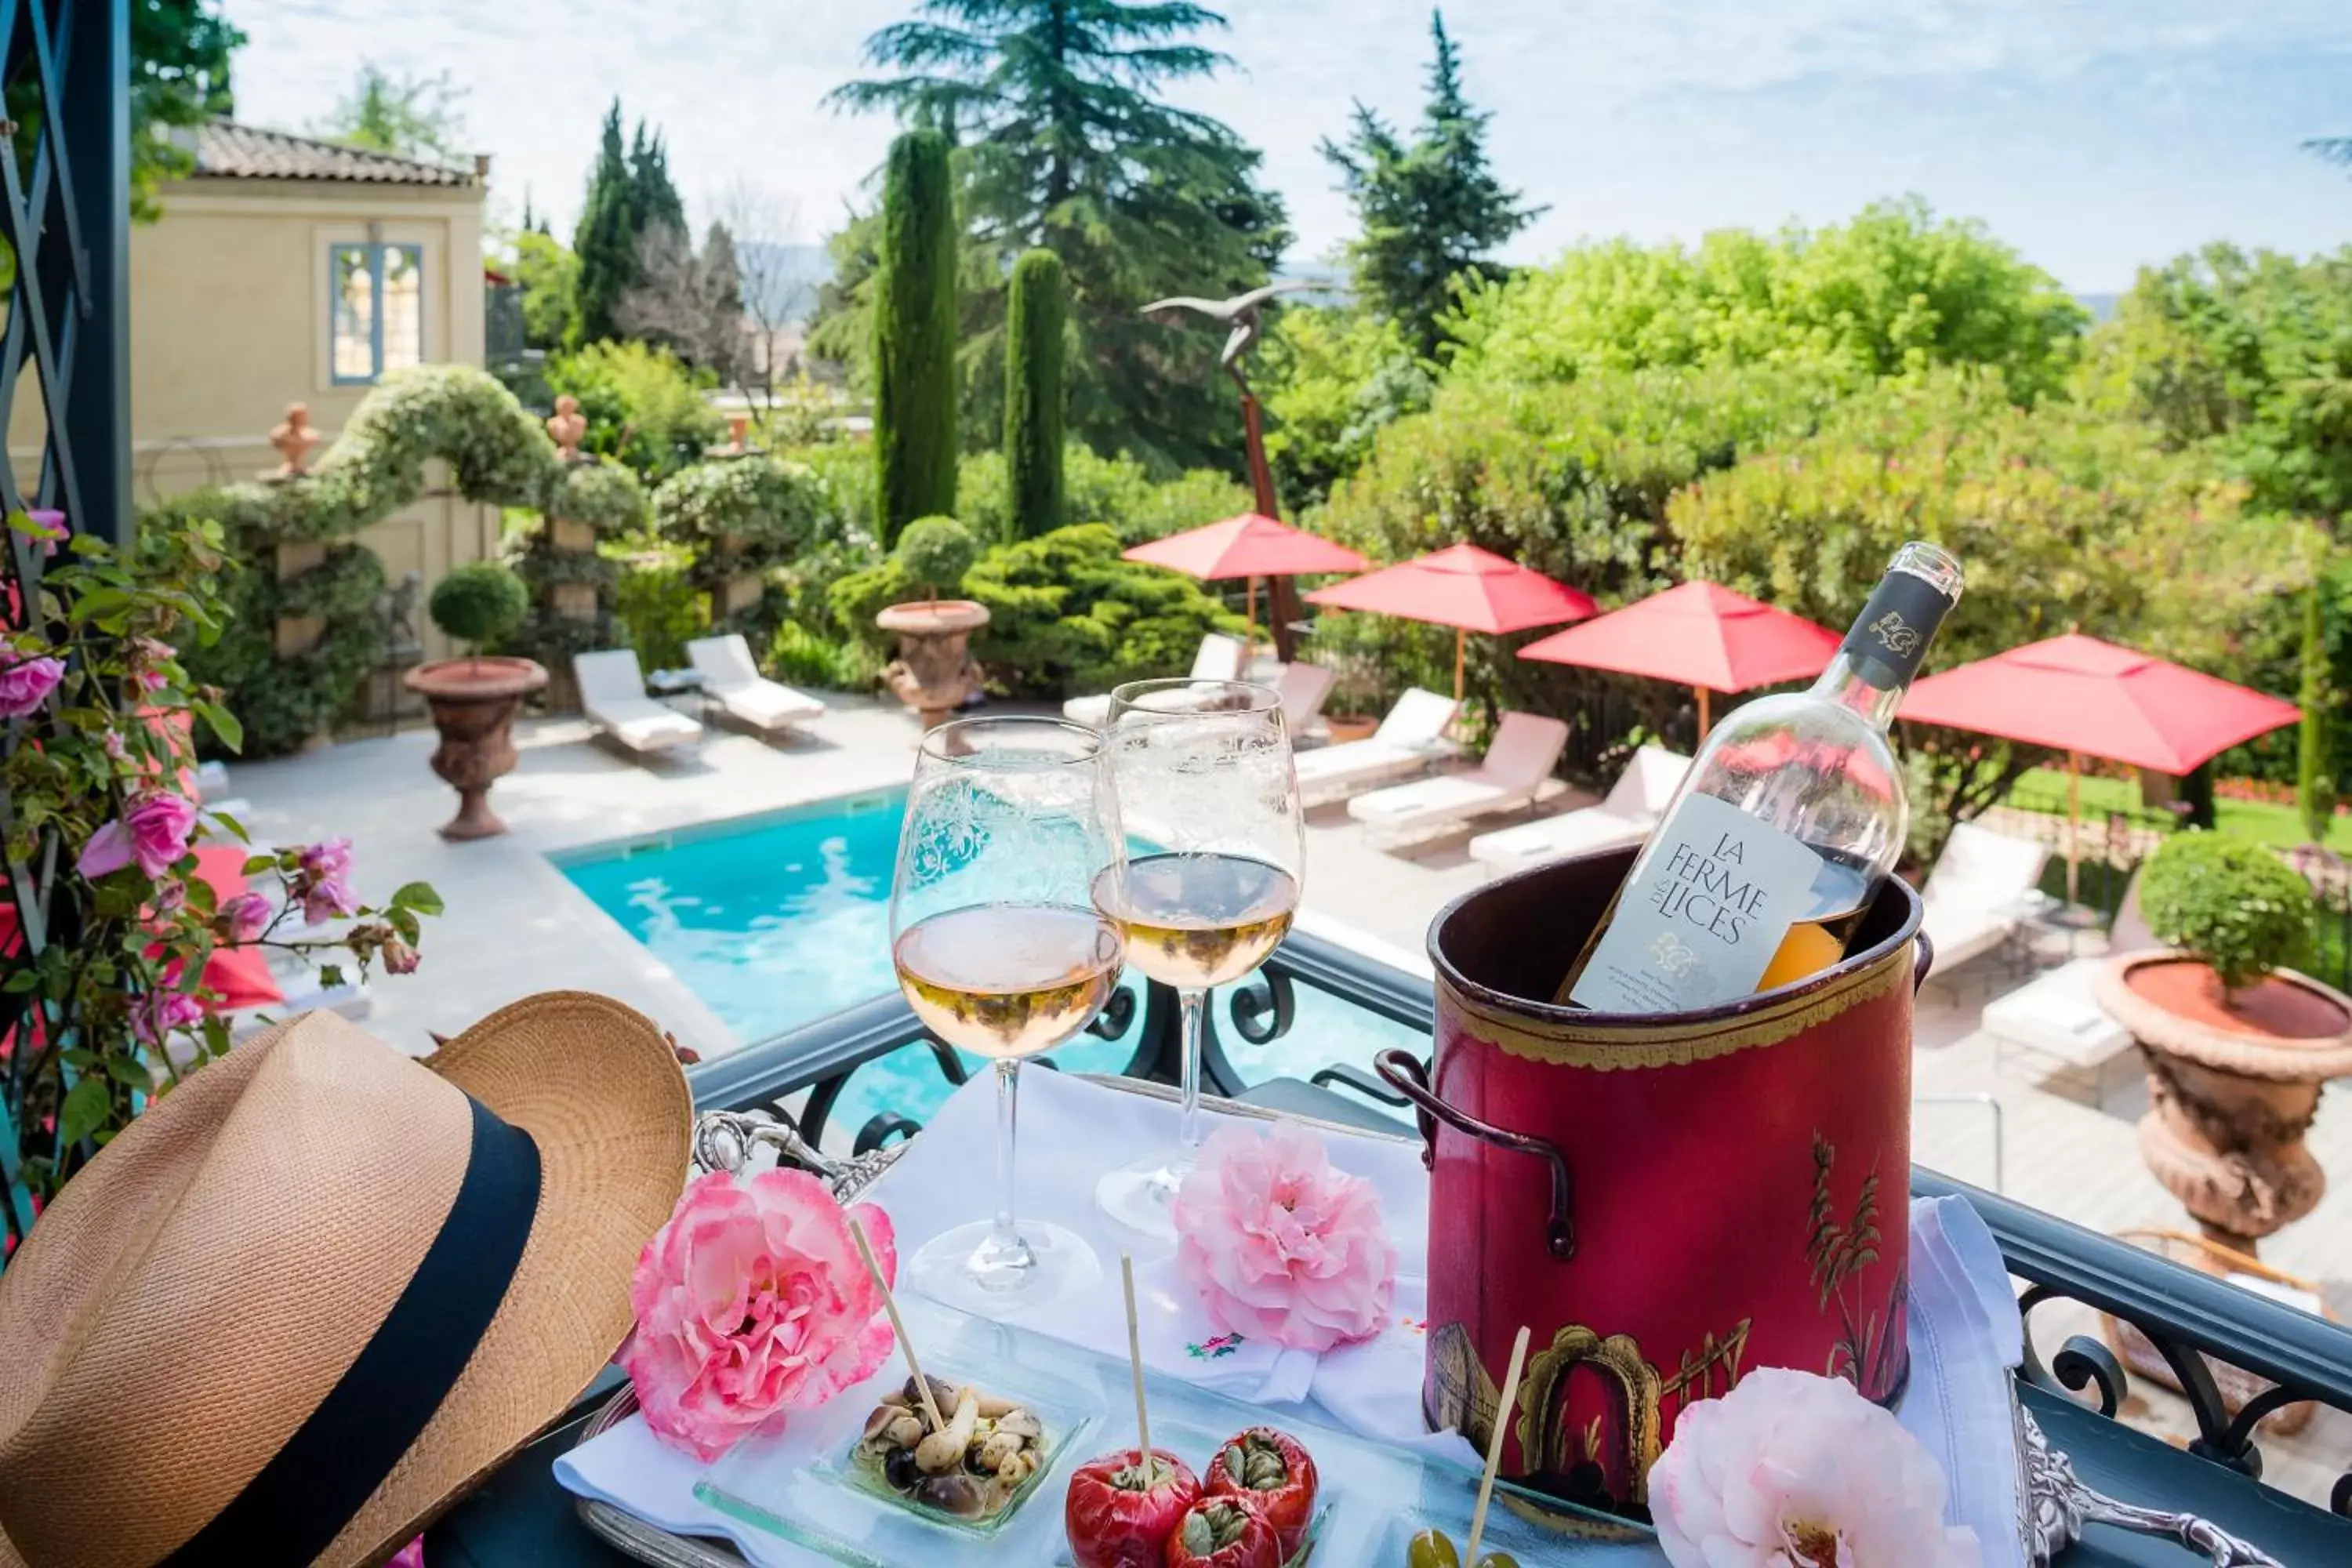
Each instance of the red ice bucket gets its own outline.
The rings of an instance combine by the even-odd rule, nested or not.
[[[1803,981],[1711,1009],[1657,1015],[1606,1014],[1553,1005],[1548,998],[1632,864],[1629,848],[1560,861],[1499,880],[1454,900],[1433,921],[1428,943],[1436,972],[1436,1044],[1429,1075],[1408,1051],[1382,1053],[1380,1073],[1417,1104],[1431,1171],[1428,1343],[1423,1411],[1432,1429],[1455,1426],[1485,1449],[1516,1331],[1533,1331],[1520,1395],[1503,1453],[1502,1474],[1569,1500],[1643,1515],[1648,1471],[1690,1403],[1726,1393],[1749,1367],[1771,1364],[1847,1377],[1881,1404],[1895,1402],[1908,1373],[1905,1325],[1912,994],[1929,960],[1916,893],[1890,878],[1864,915],[1849,958]]]

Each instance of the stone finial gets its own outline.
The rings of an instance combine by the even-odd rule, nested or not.
[[[280,455],[282,461],[274,477],[284,479],[299,477],[307,472],[307,456],[321,438],[310,424],[307,405],[300,402],[288,404],[284,420],[270,431],[269,443]]]
[[[568,394],[556,398],[556,412],[546,420],[546,429],[558,448],[561,458],[567,463],[579,461],[582,456],[579,447],[587,429],[587,421],[581,412],[577,398]]]

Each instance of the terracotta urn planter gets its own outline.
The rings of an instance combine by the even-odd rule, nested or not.
[[[892,694],[917,711],[925,730],[940,725],[981,686],[982,672],[967,649],[971,634],[990,623],[990,613],[983,605],[970,600],[926,600],[892,605],[876,615],[877,626],[898,635],[899,655],[882,673]]]
[[[2281,969],[2254,984],[2226,994],[2209,964],[2178,952],[2161,950],[2119,956],[2098,977],[2098,1001],[2140,1043],[2147,1061],[2151,1108],[2138,1126],[2142,1159],[2165,1187],[2182,1202],[2210,1240],[2251,1257],[2259,1241],[2313,1211],[2324,1193],[2326,1178],[2305,1143],[2326,1081],[2352,1074],[2352,998],[2303,974]]]
[[[1369,739],[1376,731],[1380,721],[1377,716],[1367,714],[1339,714],[1326,716],[1325,724],[1330,743],[1343,743]]]
[[[438,830],[445,838],[462,842],[504,834],[507,827],[488,807],[486,800],[493,781],[514,769],[518,760],[510,729],[525,696],[548,685],[549,672],[536,661],[519,658],[489,657],[435,661],[407,671],[404,684],[425,698],[440,739],[430,763],[436,774],[457,790],[461,803],[457,816]]]

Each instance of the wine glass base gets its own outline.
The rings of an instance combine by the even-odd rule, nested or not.
[[[1160,1239],[1173,1239],[1177,1235],[1172,1210],[1177,1192],[1195,1162],[1189,1154],[1149,1159],[1108,1172],[1098,1182],[1096,1193],[1097,1206],[1108,1217],[1130,1230]]]
[[[1102,1277],[1102,1263],[1084,1237],[1066,1227],[1032,1219],[1020,1222],[1019,1231],[1026,1256],[1005,1256],[997,1245],[992,1223],[974,1222],[940,1233],[905,1261],[899,1285],[961,1311],[990,1318],[1010,1316],[1091,1284]]]

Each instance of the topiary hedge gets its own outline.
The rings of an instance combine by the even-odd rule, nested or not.
[[[428,463],[446,462],[454,488],[468,500],[572,517],[607,533],[634,526],[645,512],[643,489],[625,468],[603,462],[566,466],[536,418],[495,378],[469,365],[431,365],[393,373],[370,392],[311,473],[286,480],[243,483],[190,492],[152,510],[163,521],[219,521],[234,563],[225,587],[233,612],[221,639],[185,659],[193,679],[222,687],[226,704],[244,722],[248,757],[287,752],[330,730],[383,658],[383,636],[372,607],[384,583],[381,563],[365,548],[344,542],[426,493]],[[603,645],[568,633],[539,639],[535,622],[515,639],[539,658]],[[310,616],[324,621],[314,646],[298,654],[278,653],[279,622]],[[280,576],[280,545],[328,544],[323,562]]]
[[[2274,969],[2302,963],[2311,942],[2315,900],[2308,881],[2265,847],[2251,842],[2202,832],[2186,832],[2167,840],[2151,858],[2141,879],[2142,911],[2154,936],[2211,965],[2226,991],[2254,984]]]
[[[692,552],[687,577],[696,588],[713,595],[712,624],[728,629],[759,631],[763,643],[780,616],[765,601],[725,616],[717,614],[728,583],[749,574],[763,574],[793,561],[840,532],[839,506],[831,487],[808,466],[768,455],[710,461],[682,471],[663,483],[652,498],[656,530],[665,541]]]
[[[1060,697],[1104,690],[1129,679],[1179,673],[1190,668],[1202,636],[1212,631],[1240,632],[1244,624],[1187,576],[1119,559],[1120,538],[1108,526],[1084,523],[987,551],[964,577],[963,593],[990,609],[992,623],[974,637],[973,649],[994,688],[1015,697]]]

